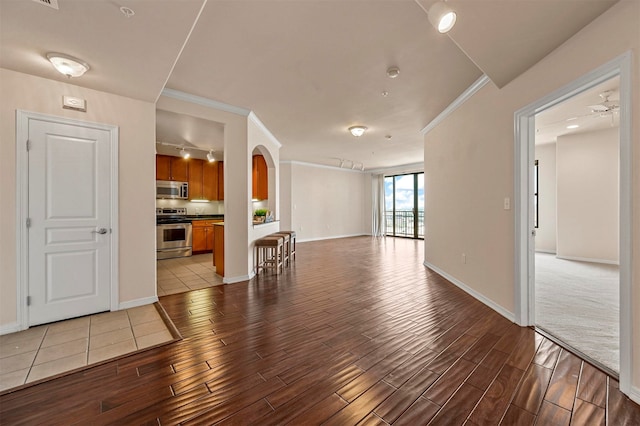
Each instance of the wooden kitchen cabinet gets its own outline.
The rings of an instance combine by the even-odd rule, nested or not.
[[[203,189],[203,169],[204,161],[197,159],[192,159],[189,163],[189,177],[188,181],[189,185],[189,200],[194,200],[208,199],[204,196]]]
[[[189,162],[181,157],[177,157],[162,155],[156,155],[156,180],[176,181],[187,182],[189,177]]]
[[[196,220],[192,221],[192,251],[195,253],[202,253],[213,252],[215,243],[214,238],[214,223],[218,223],[223,220]]]
[[[252,199],[257,200],[264,200],[268,199],[268,168],[265,160],[262,155],[254,155],[252,159]]]
[[[218,161],[218,200],[224,200],[224,162],[220,161],[219,163]]]
[[[204,162],[203,167],[203,195],[204,199],[211,200],[219,200],[218,189],[218,183],[219,179],[218,172],[218,162]]]

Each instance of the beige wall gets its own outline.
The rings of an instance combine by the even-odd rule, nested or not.
[[[556,142],[536,145],[535,149],[535,159],[539,161],[538,173],[539,177],[539,225],[535,239],[535,250],[555,254],[556,250],[557,229],[556,224]]]
[[[290,173],[282,173],[280,186],[291,188],[291,216],[290,229],[296,231],[298,241],[321,239],[370,234],[370,206],[366,204],[368,199],[370,205],[370,177],[367,181],[368,174],[357,171],[298,163],[293,162],[286,165],[290,167]]]
[[[557,221],[558,225],[557,240],[557,256],[562,258],[619,263],[619,133],[617,128],[563,136],[557,138]]]
[[[119,263],[119,300],[123,303],[156,298],[155,265],[155,165],[154,161],[155,143],[155,108],[153,104],[83,88],[63,82],[48,80],[0,68],[1,131],[0,185],[0,249],[0,328],[16,323],[16,163],[16,109],[88,121],[115,125],[119,127],[119,222],[120,226]],[[61,104],[63,94],[87,99],[87,113],[62,109]]]
[[[503,197],[513,197],[514,167],[514,112],[554,91],[627,51],[632,50],[633,166],[633,183],[640,183],[640,69],[639,65],[640,49],[640,1],[622,0],[529,70],[500,90],[490,83],[425,136],[425,160],[426,222],[425,259],[510,312],[514,312],[514,210],[503,211]],[[640,316],[640,226],[636,226],[633,232],[633,325],[633,345],[634,349],[632,383],[640,388]],[[634,224],[640,224],[640,190],[633,191]],[[467,264],[461,262],[461,252],[467,252]]]

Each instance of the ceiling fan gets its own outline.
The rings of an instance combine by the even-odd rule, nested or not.
[[[591,110],[591,114],[595,114],[603,117],[607,115],[619,112],[620,106],[619,101],[610,101],[609,99],[613,92],[612,90],[607,90],[599,94],[599,95],[602,100],[599,104],[591,105],[587,106]]]

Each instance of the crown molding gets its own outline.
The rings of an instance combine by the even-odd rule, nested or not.
[[[279,148],[283,147],[282,146],[282,145],[278,140],[269,130],[257,116],[253,111],[250,111],[248,118],[265,133],[270,140]]]
[[[172,89],[165,88],[160,95],[183,101],[208,107],[243,116],[249,116],[251,112],[250,110],[232,105],[227,104],[206,98]]]
[[[345,172],[366,173],[370,172],[367,170],[359,170],[347,168],[342,168],[337,166],[333,166],[321,164],[305,162],[293,160],[285,160],[280,162],[280,164],[292,164],[312,167],[329,169],[337,171],[341,170]]]
[[[489,77],[484,74],[470,86],[426,126],[421,130],[421,134],[424,136],[444,120],[458,108],[461,106],[470,98],[490,81]]]

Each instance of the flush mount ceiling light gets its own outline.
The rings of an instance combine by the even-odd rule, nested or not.
[[[213,152],[214,151],[210,150],[206,157],[209,163],[210,162],[214,162],[215,160],[215,156],[214,158]]]
[[[387,76],[390,78],[395,78],[399,75],[400,71],[398,67],[394,66],[391,67],[387,69]]]
[[[443,1],[438,1],[429,8],[428,15],[429,20],[436,29],[441,33],[446,33],[452,29],[455,25],[457,16],[455,11],[451,8]]]
[[[183,148],[182,148],[180,152],[180,154],[184,159],[188,159],[190,157],[190,153]]]
[[[367,129],[367,127],[363,126],[350,126],[348,130],[350,131],[353,136],[358,137],[362,136],[365,132]]]
[[[80,77],[87,71],[90,69],[88,64],[81,60],[68,55],[57,53],[47,53],[46,57],[52,64],[58,72],[69,77]]]

